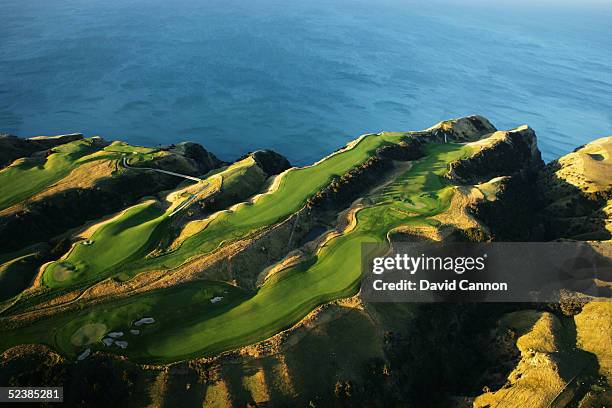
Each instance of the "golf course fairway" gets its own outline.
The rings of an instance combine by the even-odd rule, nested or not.
[[[164,210],[156,199],[150,199],[126,209],[110,221],[101,226],[88,240],[76,244],[73,249],[60,260],[50,263],[46,268],[43,275],[43,283],[49,288],[65,288],[95,283],[109,277],[119,275],[123,278],[133,276],[132,265],[136,260],[143,258],[156,247],[167,231],[170,216],[194,195],[183,191],[170,207]],[[220,170],[215,169],[203,182],[194,185],[193,191],[200,196],[217,192],[216,200],[230,200],[235,196],[239,196],[238,189],[243,194],[249,195],[265,183],[266,176],[251,156]],[[124,147],[113,143],[113,149]],[[248,187],[243,183],[249,183]]]
[[[366,161],[375,149],[386,144],[400,142],[405,133],[386,133],[382,135],[365,135],[348,147],[311,166],[290,169],[282,175],[276,189],[262,195],[253,203],[243,203],[228,211],[223,211],[202,229],[189,237],[176,249],[159,256],[145,258],[146,253],[154,248],[162,234],[156,234],[159,228],[163,228],[163,221],[167,219],[170,211],[164,212],[152,204],[135,206],[126,211],[118,218],[95,233],[89,246],[79,245],[61,260],[53,263],[46,268],[43,282],[50,288],[64,288],[90,284],[120,273],[126,279],[146,270],[175,268],[192,258],[211,252],[224,243],[246,237],[257,230],[275,223],[289,216],[303,206],[307,199],[326,184],[334,176],[340,175]],[[209,177],[222,177],[227,191],[240,180],[238,175],[245,175],[245,169],[255,164],[251,157],[230,166],[224,171]],[[119,153],[125,153],[127,148],[120,144],[116,143],[108,147]],[[149,152],[135,150],[138,156]],[[247,181],[254,178],[250,175]]]
[[[67,175],[70,171],[89,159],[91,154],[99,150],[94,144],[92,139],[83,139],[52,148],[53,153],[45,159],[21,159],[0,171],[0,210],[1,210],[30,197]]]
[[[330,240],[320,249],[315,258],[280,272],[267,280],[258,291],[250,293],[227,284],[201,281],[90,306],[32,323],[26,327],[7,331],[0,341],[1,349],[28,342],[46,343],[71,356],[75,356],[86,348],[106,350],[126,355],[138,362],[164,363],[213,354],[263,340],[296,323],[317,306],[335,299],[350,296],[358,291],[360,279],[360,249],[363,242],[386,242],[387,233],[400,225],[434,223],[428,218],[447,209],[452,195],[452,188],[442,176],[447,171],[449,163],[467,155],[470,148],[456,144],[430,144],[425,147],[427,155],[385,187],[367,198],[371,205],[359,210],[354,228]],[[284,211],[293,211],[304,201],[304,197],[289,191],[282,203],[283,211],[262,211],[267,215],[255,218],[255,214],[247,217],[238,211],[228,214],[228,218],[234,221],[250,220],[240,228],[253,227],[277,218]],[[89,340],[74,342],[75,334],[88,325],[104,325],[111,331],[121,331],[127,334],[122,339],[128,342],[128,348],[106,347],[100,342],[102,335],[90,337],[75,336]],[[144,317],[155,318],[155,323],[148,325],[137,335],[129,334],[134,322]],[[362,151],[355,151],[357,158],[363,158],[377,144],[373,143]],[[334,171],[341,172],[344,167],[342,154],[333,165]],[[312,187],[307,176],[300,184],[309,184],[299,194],[303,194]],[[265,199],[242,208],[253,209]],[[293,182],[288,172],[284,183]],[[214,297],[223,298],[218,302],[211,302]],[[366,136],[361,142],[371,142]]]
[[[332,177],[341,175],[366,161],[376,149],[384,145],[399,142],[407,134],[390,132],[379,135],[370,134],[363,136],[348,147],[310,166],[291,169],[284,173],[275,189],[260,196],[253,202],[243,203],[228,211],[221,212],[203,229],[187,239],[176,250],[155,258],[148,259],[134,265],[137,272],[158,268],[175,268],[196,255],[200,256],[218,248],[221,244],[246,237],[253,232],[282,220],[301,208],[309,197],[327,184]]]

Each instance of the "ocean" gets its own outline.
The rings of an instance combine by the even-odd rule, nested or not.
[[[365,132],[419,130],[444,119],[474,114],[486,115],[500,130],[526,123],[535,129],[544,158],[549,161],[597,137],[612,133],[612,3],[559,2],[485,2],[438,0],[431,2],[399,1],[189,0],[164,1],[156,0],[2,0],[0,10],[0,131],[26,137],[76,132],[150,146],[189,140],[198,142],[224,160],[232,160],[249,151],[266,148],[281,152],[296,166],[312,163]]]

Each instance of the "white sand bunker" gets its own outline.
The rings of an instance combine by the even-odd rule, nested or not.
[[[80,242],[80,243],[85,246],[89,246],[93,244],[93,241],[89,239],[85,240]]]
[[[115,339],[123,336],[124,334],[123,332],[119,331],[117,332],[111,332],[106,335],[108,337]]]
[[[113,344],[115,340],[111,338],[104,338],[103,340],[102,338],[102,343],[106,346],[108,347],[112,345]]]
[[[131,329],[130,332],[133,335],[138,335],[140,332],[140,330],[135,329]]]
[[[53,277],[56,281],[60,282],[68,280],[73,273],[75,272],[76,268],[75,266],[65,262],[62,262],[54,267],[53,273]]]
[[[94,343],[98,341],[103,337],[107,330],[107,325],[100,323],[91,323],[83,326],[78,329],[71,337],[71,342],[73,345],[78,347]]]
[[[84,360],[86,358],[91,354],[91,350],[92,349],[88,348],[80,354],[77,358],[78,361]]]
[[[224,297],[217,296],[215,297],[214,297],[209,301],[213,304],[220,302],[223,298]]]
[[[115,345],[123,349],[127,348],[128,344],[128,342],[126,341],[115,341]]]
[[[134,326],[136,326],[138,327],[144,324],[152,324],[156,321],[153,318],[149,317],[145,317],[134,322]]]

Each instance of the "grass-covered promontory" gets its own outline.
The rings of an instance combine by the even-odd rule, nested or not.
[[[128,339],[129,347],[121,352],[139,361],[154,362],[168,362],[203,355],[209,355],[264,339],[297,322],[316,306],[336,298],[349,296],[357,291],[360,274],[360,246],[362,242],[385,242],[387,233],[394,228],[405,223],[430,223],[429,217],[445,209],[450,199],[450,188],[442,176],[449,164],[468,153],[464,146],[456,144],[437,145],[433,144],[426,147],[426,157],[401,174],[390,185],[368,197],[372,204],[358,212],[354,228],[330,240],[316,253],[316,258],[285,270],[267,280],[259,290],[250,294],[225,284],[206,282],[154,291],[120,300],[89,307],[30,325],[26,328],[8,332],[2,341],[4,345],[18,344],[34,338],[54,346],[73,356],[86,347],[105,349],[99,341],[103,333],[84,344],[72,342],[74,334],[82,327],[93,323],[105,325],[109,331],[129,331],[134,321],[149,316],[155,319],[154,324]],[[292,183],[291,177],[270,196],[284,191],[290,201],[281,206],[280,214],[304,203],[308,190],[300,190],[306,195],[301,197],[292,189],[282,190]],[[251,222],[259,223],[278,219],[279,213],[266,208],[262,217]],[[342,156],[351,150],[327,159],[338,158],[336,172],[342,170]],[[239,207],[253,211],[263,201]],[[217,305],[210,302],[215,295],[224,298]],[[408,220],[405,215],[406,211],[416,214]],[[294,170],[285,175],[297,174],[298,170]],[[365,137],[361,143],[370,141]],[[314,166],[301,171],[318,168]]]
[[[103,147],[96,143],[97,139],[86,139],[69,143],[52,149],[52,153],[46,158],[25,158],[15,161],[7,168],[0,170],[0,210],[26,199],[65,176],[73,169],[85,161],[98,158],[92,155]]]

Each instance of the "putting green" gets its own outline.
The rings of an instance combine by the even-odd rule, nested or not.
[[[168,362],[205,355],[209,355],[267,338],[297,322],[318,305],[340,297],[350,296],[358,290],[360,274],[360,247],[362,242],[386,242],[386,233],[400,225],[432,223],[429,217],[447,209],[453,190],[441,176],[447,169],[449,163],[467,154],[469,149],[459,145],[428,145],[427,157],[416,163],[392,184],[370,198],[373,205],[357,212],[357,222],[354,229],[327,242],[314,259],[283,271],[272,277],[255,293],[249,295],[232,286],[210,282],[198,282],[188,285],[150,292],[113,302],[91,306],[81,310],[55,316],[22,329],[8,331],[0,341],[3,347],[32,341],[45,342],[53,345],[68,355],[75,355],[79,350],[70,340],[81,327],[92,322],[104,323],[113,330],[129,328],[133,321],[144,316],[153,316],[157,322],[139,335],[128,339],[130,346],[125,350],[115,350],[141,362]],[[410,204],[420,200],[423,205],[417,216],[409,217],[393,209],[416,211]],[[211,304],[210,299],[214,296],[222,296],[223,300],[218,304]]]
[[[101,340],[101,339],[107,331],[107,325],[100,323],[89,323],[91,324],[86,324],[79,328],[71,337],[70,341],[74,346],[79,347],[95,343]]]
[[[105,277],[104,272],[136,256],[141,255],[142,250],[147,244],[165,217],[165,213],[153,200],[132,207],[117,219],[106,224],[93,234],[90,245],[76,245],[63,260],[52,263],[47,267],[43,276],[43,281],[46,286],[53,287],[66,287],[76,282],[83,283],[98,281]]]

